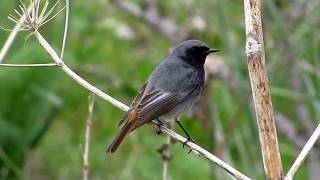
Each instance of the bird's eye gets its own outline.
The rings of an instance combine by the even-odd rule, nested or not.
[[[197,53],[199,49],[196,47],[192,47],[191,50],[192,53]]]
[[[199,54],[206,53],[208,49],[209,48],[201,47],[192,47],[191,49],[191,53],[195,54]]]

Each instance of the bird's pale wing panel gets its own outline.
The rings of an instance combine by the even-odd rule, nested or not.
[[[139,115],[138,121],[136,124],[134,129],[164,114],[165,114],[171,110],[177,105],[183,101],[187,96],[187,94],[182,95],[182,94],[171,93],[167,92],[161,92],[161,91],[156,94],[154,94],[154,99],[148,103],[143,105],[143,101],[142,100],[142,105],[137,107],[138,117]]]

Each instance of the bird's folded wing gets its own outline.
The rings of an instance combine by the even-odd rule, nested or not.
[[[127,111],[120,121],[119,120],[118,126],[121,126],[127,119],[132,110],[141,100],[145,94],[145,90],[147,83],[147,81],[142,87],[139,92],[138,94],[134,99],[131,104],[131,108]]]
[[[132,130],[133,130],[138,127],[164,114],[165,114],[171,110],[178,104],[182,102],[189,95],[187,94],[181,94],[170,92],[166,92],[159,90],[153,90],[153,91],[145,95],[143,99],[141,99],[140,103],[135,106],[134,108],[135,110],[138,114],[138,120],[135,126]]]

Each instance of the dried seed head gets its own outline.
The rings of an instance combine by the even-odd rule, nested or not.
[[[25,3],[21,0],[20,0],[19,9],[15,9],[14,12],[15,12],[15,16],[11,14],[8,15],[8,19],[20,25],[20,27],[17,31],[23,31],[28,30],[33,31],[33,32],[38,30],[41,26],[45,24],[54,18],[63,10],[64,10],[65,6],[57,10],[54,10],[61,5],[60,0],[58,0],[49,10],[49,0],[45,0],[44,5],[40,8],[41,0],[30,0],[30,4],[28,8],[27,7]],[[13,31],[9,29],[1,28],[5,30],[11,31]],[[52,12],[57,12],[55,13]]]

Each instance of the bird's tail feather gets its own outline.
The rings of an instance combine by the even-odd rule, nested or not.
[[[107,151],[107,153],[114,153],[117,149],[123,140],[130,131],[131,131],[132,127],[134,127],[135,122],[133,121],[127,121],[125,125],[122,128],[120,132],[116,137],[108,148]]]

